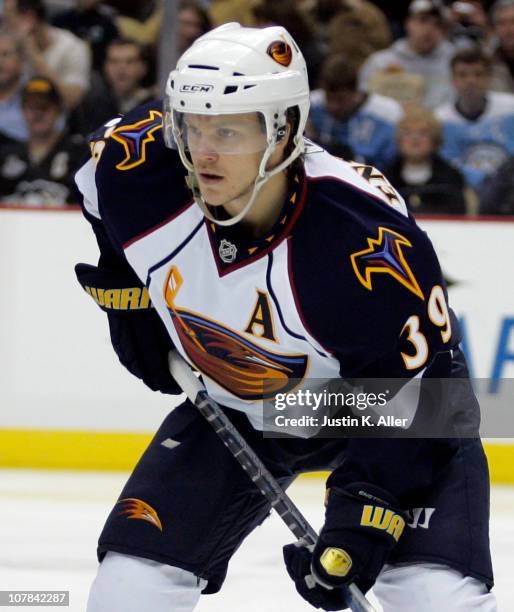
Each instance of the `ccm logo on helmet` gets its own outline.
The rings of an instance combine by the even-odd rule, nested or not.
[[[205,84],[195,84],[191,85],[185,84],[180,87],[180,92],[195,93],[207,93],[213,90],[213,86]]]

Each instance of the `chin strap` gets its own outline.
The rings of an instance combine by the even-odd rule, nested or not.
[[[189,171],[186,183],[191,190],[195,201],[202,211],[205,216],[211,221],[222,226],[231,226],[236,224],[244,218],[252,207],[260,190],[266,181],[270,178],[267,174],[263,176],[258,175],[254,182],[251,195],[247,203],[239,213],[231,218],[222,220],[214,217],[201,193],[196,175],[194,172]]]

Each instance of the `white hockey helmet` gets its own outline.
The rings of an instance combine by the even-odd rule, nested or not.
[[[166,144],[173,147],[177,146],[182,160],[189,173],[189,183],[198,204],[209,219],[222,225],[233,225],[244,217],[253,204],[260,188],[272,176],[283,170],[305,150],[303,135],[309,111],[309,89],[306,65],[303,56],[295,42],[285,28],[277,26],[260,29],[243,27],[237,23],[227,23],[198,38],[180,58],[175,69],[171,72],[167,81],[164,112],[164,133]],[[213,217],[201,195],[191,159],[187,151],[182,120],[185,114],[216,115],[254,113],[260,113],[265,123],[265,135],[262,148],[263,154],[250,198],[241,212],[230,219],[222,221]],[[296,122],[292,125],[291,144],[287,157],[275,168],[267,170],[266,165],[278,142],[283,136],[288,120],[288,110],[296,108]]]

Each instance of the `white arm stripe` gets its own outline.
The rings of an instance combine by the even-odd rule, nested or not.
[[[426,370],[426,367],[407,382],[386,404],[383,408],[377,407],[370,408],[377,416],[392,416],[395,418],[406,419],[405,424],[400,428],[408,428],[412,423],[416,415],[419,405],[421,386],[421,381]]]
[[[99,219],[101,218],[98,208],[98,194],[95,179],[96,162],[91,157],[77,172],[75,176],[75,181],[84,199],[84,206],[88,213]]]
[[[312,155],[308,147],[305,157],[305,166],[307,177],[314,179],[321,178],[334,179],[347,184],[354,189],[368,194],[379,199],[396,210],[403,215],[407,217],[408,213],[406,205],[402,197],[377,170],[377,180],[382,176],[382,182],[386,182],[387,187],[396,195],[394,200],[387,198],[384,192],[371,182],[362,177],[349,163],[331,155],[327,152],[319,148],[314,149],[317,146],[311,147]]]

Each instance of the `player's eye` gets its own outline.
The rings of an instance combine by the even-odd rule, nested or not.
[[[197,138],[199,137],[201,133],[200,129],[194,126],[186,124],[186,131],[189,138],[193,137]]]
[[[223,139],[227,139],[234,138],[237,134],[235,130],[228,128],[218,128],[217,133],[218,137],[222,138]]]

